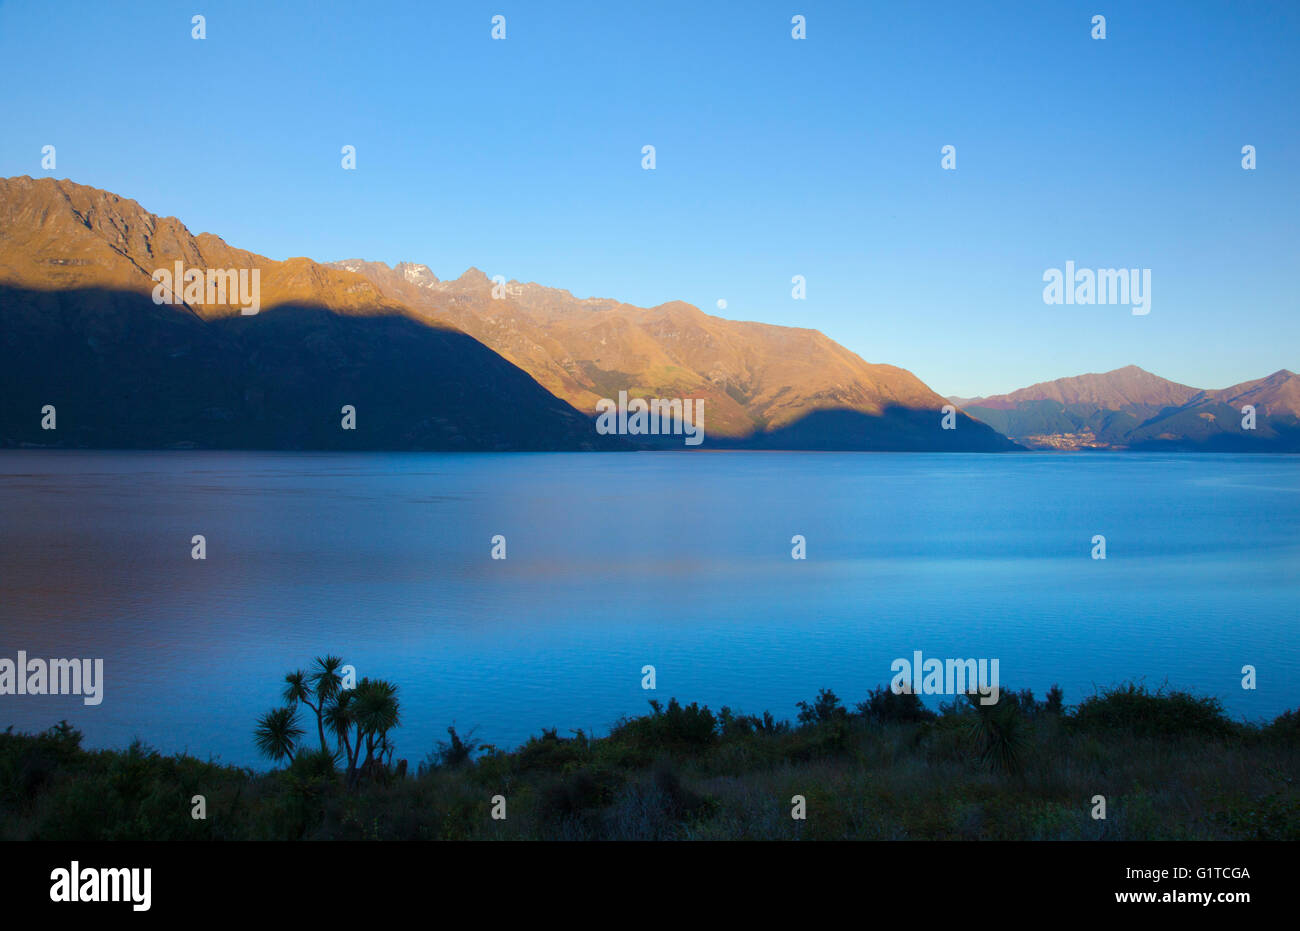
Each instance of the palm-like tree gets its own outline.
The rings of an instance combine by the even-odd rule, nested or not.
[[[338,741],[338,752],[342,752],[347,762],[349,779],[356,762],[356,756],[359,746],[353,747],[350,737],[351,730],[356,722],[352,691],[340,691],[324,713],[324,721]]]
[[[338,672],[342,665],[342,659],[332,655],[315,658],[316,667],[310,676],[299,669],[286,675],[283,696],[290,704],[300,703],[311,709],[316,716],[321,753],[329,753],[326,742],[324,718],[330,703],[341,693],[342,679]]]
[[[287,758],[293,763],[296,743],[304,732],[297,722],[297,705],[305,705],[315,713],[322,753],[330,754],[326,736],[327,729],[338,742],[332,756],[344,755],[347,765],[347,784],[354,787],[362,774],[381,767],[394,751],[387,734],[400,723],[397,687],[389,681],[364,678],[353,689],[345,690],[340,672],[343,659],[332,655],[315,658],[311,675],[299,669],[286,675],[282,694],[288,706],[268,713],[261,718],[255,733],[259,751],[276,760]]]
[[[310,678],[312,684],[317,697],[322,704],[334,699],[341,693],[343,678],[338,674],[343,662],[341,658],[333,655],[322,656],[315,659],[316,667]]]
[[[277,762],[287,757],[291,765],[294,760],[294,749],[297,742],[305,732],[298,724],[296,708],[290,706],[269,711],[260,718],[254,733],[254,740],[259,752]]]
[[[364,740],[366,755],[359,769],[363,772],[371,767],[377,749],[381,755],[390,748],[387,739],[387,732],[399,724],[400,718],[396,686],[385,680],[371,680],[364,677],[353,692],[352,704],[357,730],[357,742],[354,755],[358,755]]]
[[[1019,773],[1025,745],[1025,740],[1018,706],[1004,695],[994,705],[984,705],[979,699],[979,693],[972,693],[966,696],[976,713],[970,729],[981,762],[989,764],[996,770],[1011,773]]]

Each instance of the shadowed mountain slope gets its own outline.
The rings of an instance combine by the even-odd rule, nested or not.
[[[622,439],[597,435],[591,420],[539,386],[529,375],[456,328],[420,317],[380,294],[366,278],[300,258],[279,262],[240,250],[209,234],[194,236],[176,219],[156,217],[132,201],[69,181],[0,178],[0,390],[7,401],[0,409],[0,445],[128,447],[188,446],[233,448],[486,450],[628,448]],[[235,294],[217,302],[154,303],[152,272],[178,262],[195,269],[257,269],[260,276],[260,313],[245,316]],[[342,429],[344,404],[356,407],[355,431]],[[54,405],[56,430],[42,429],[42,407]]]

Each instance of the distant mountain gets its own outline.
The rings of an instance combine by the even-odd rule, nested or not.
[[[644,309],[609,299],[578,299],[567,291],[516,281],[495,283],[476,268],[451,281],[439,280],[426,265],[347,260],[331,263],[334,268],[365,276],[386,299],[403,304],[434,321],[446,322],[466,332],[533,375],[539,383],[580,410],[594,412],[596,402],[625,390],[632,396],[705,399],[706,446],[807,449],[897,449],[1008,450],[1015,446],[981,423],[958,414],[956,430],[941,430],[943,399],[911,373],[895,366],[868,363],[816,330],[725,320],[678,301]]]
[[[1300,376],[1284,368],[1268,376],[1219,390],[1200,391],[1181,407],[1152,418],[1130,434],[1129,446],[1138,449],[1207,449],[1217,451],[1256,451],[1261,449],[1300,452]],[[1253,429],[1243,429],[1243,408],[1249,405],[1255,409],[1255,425]]]
[[[0,398],[0,445],[334,449],[394,449],[485,450],[627,448],[624,440],[596,435],[592,420],[553,396],[521,370],[460,330],[413,315],[402,304],[386,299],[366,278],[300,258],[279,262],[237,249],[211,234],[192,235],[178,220],[149,213],[134,201],[69,181],[0,178]],[[153,270],[174,268],[177,261],[185,268],[259,270],[260,313],[244,316],[240,300],[155,304]],[[56,430],[42,430],[42,408],[53,405]],[[355,407],[355,430],[342,430],[344,404]]]
[[[1081,449],[1159,449],[1241,451],[1300,451],[1300,386],[1294,373],[1284,370],[1262,379],[1218,391],[1203,390],[1168,381],[1132,365],[1106,373],[1083,375],[1041,383],[1007,394],[984,398],[950,399],[971,415],[1030,448]],[[1243,429],[1243,407],[1248,404],[1255,405],[1255,428]]]
[[[1115,410],[1131,407],[1156,408],[1181,405],[1198,393],[1197,389],[1161,378],[1133,364],[1105,373],[1074,376],[1036,384],[1007,394],[984,398],[969,399],[966,403],[994,409],[1013,409],[1021,403],[1031,401],[1054,401],[1064,406],[1078,404]]]

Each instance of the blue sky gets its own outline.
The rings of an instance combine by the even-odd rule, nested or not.
[[[942,394],[990,394],[1051,378],[1136,364],[1179,382],[1215,388],[1300,365],[1300,64],[1300,3],[945,3],[789,2],[612,4],[548,2],[361,3],[219,2],[52,3],[0,0],[0,175],[58,176],[108,189],[265,256],[423,261],[445,279],[469,268],[648,306],[678,298],[727,317],[818,328],[869,360],[907,367]],[[1152,268],[1151,313],[1134,317],[1126,306],[1044,305],[1042,273],[1070,260],[1080,267]],[[41,146],[57,145],[57,170],[41,171]],[[957,146],[957,170],[940,169],[941,146]],[[793,14],[807,16],[807,40],[790,39]],[[357,170],[340,168],[342,145],[357,146]],[[191,39],[192,14],[207,16],[207,39]],[[490,39],[492,15],[506,16],[507,40]],[[657,169],[641,170],[641,146],[656,145]],[[1107,39],[1089,37],[1095,13],[1107,16]],[[1258,169],[1241,169],[1244,144],[1257,147]],[[790,278],[807,278],[807,300],[792,300]]]

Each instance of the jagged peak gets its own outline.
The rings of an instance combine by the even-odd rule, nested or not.
[[[392,271],[400,275],[409,283],[427,287],[439,283],[439,279],[426,264],[403,261],[393,267]]]
[[[346,259],[322,263],[323,264],[338,268],[343,268],[350,271],[355,271],[364,267],[377,266],[386,270],[392,270],[385,262],[358,258],[349,258]]]
[[[455,280],[459,282],[472,283],[486,283],[492,280],[482,270],[472,265]]]

